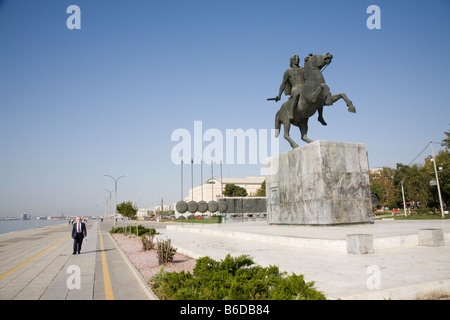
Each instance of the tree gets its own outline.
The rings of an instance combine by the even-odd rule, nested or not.
[[[257,190],[254,196],[259,197],[265,197],[266,195],[266,181],[263,181],[261,184],[260,188],[258,189]]]
[[[429,180],[430,182],[430,175],[427,171],[424,166],[420,166],[416,164],[410,166],[398,163],[397,168],[394,175],[394,183],[396,188],[396,194],[395,199],[397,203],[403,203],[402,197],[401,184],[402,179],[403,183],[405,197],[405,201],[408,202],[414,201],[415,202],[420,202],[424,206],[432,200],[432,195],[430,191]]]
[[[226,184],[225,189],[223,193],[224,196],[231,197],[245,197],[248,195],[246,189],[243,188],[234,184]]]
[[[116,209],[118,213],[119,213],[125,217],[132,218],[130,219],[134,219],[136,218],[136,214],[138,210],[138,209],[135,205],[134,207],[131,201],[127,201],[129,202],[123,202],[117,205]]]
[[[447,150],[442,150],[435,156],[436,160],[436,165],[438,172],[439,181],[441,192],[443,202],[448,205],[450,201],[450,149],[445,149]],[[428,180],[435,180],[434,164],[431,158],[427,158],[424,165],[425,170],[428,174]],[[432,198],[438,206],[438,201],[437,186],[430,186],[430,191],[432,195]]]
[[[372,194],[376,194],[378,201],[378,205],[387,206],[395,199],[395,195],[394,176],[395,170],[388,167],[384,167],[381,171],[370,173],[371,188]]]
[[[445,131],[447,132],[444,132],[446,136],[446,138],[442,140],[442,144],[441,145],[445,147],[447,151],[449,147],[450,149],[450,131]]]
[[[430,185],[430,181],[436,180],[433,161],[432,157],[427,157],[423,165],[415,164],[411,166],[398,163],[395,170],[386,167],[381,171],[370,174],[371,190],[377,197],[380,205],[387,205],[391,208],[403,202],[401,187],[401,180],[403,183],[405,197],[405,201],[410,202],[412,201],[420,203],[420,207],[426,207],[439,206],[437,187],[434,185]],[[450,204],[450,131],[445,132],[446,137],[442,141],[442,145],[446,149],[440,151],[436,156],[436,165],[438,172],[440,188],[443,202],[447,205]]]

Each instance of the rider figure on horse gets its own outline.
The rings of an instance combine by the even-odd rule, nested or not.
[[[290,95],[288,102],[289,106],[288,108],[289,112],[288,118],[293,119],[293,114],[295,106],[297,105],[300,97],[301,90],[305,82],[305,69],[299,66],[299,55],[295,55],[290,58],[290,68],[284,73],[282,82],[280,87],[278,96],[275,99],[275,101],[279,101],[284,90],[286,95]],[[319,115],[318,120],[323,126],[327,125],[323,117],[323,106],[317,110]]]

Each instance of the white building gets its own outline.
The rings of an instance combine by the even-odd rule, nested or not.
[[[373,167],[375,168],[370,168],[370,173],[379,173],[386,167]]]
[[[261,183],[265,181],[265,176],[249,176],[244,178],[222,178],[222,179],[214,177],[210,178],[202,185],[193,188],[189,190],[189,196],[184,199],[187,202],[192,200],[197,202],[202,200],[208,202],[213,200],[217,202],[217,198],[221,198],[221,190],[225,189],[226,184],[233,184],[240,187],[246,189],[248,195],[254,194],[261,187]]]
[[[137,217],[140,219],[149,215],[158,213],[158,215],[161,211],[161,205],[159,205],[154,206],[146,208],[139,208],[137,212]],[[175,210],[175,205],[177,204],[163,204],[163,208],[165,212],[166,211]]]
[[[139,208],[137,212],[137,215],[138,219],[142,219],[143,217],[147,216],[148,209],[146,208]]]

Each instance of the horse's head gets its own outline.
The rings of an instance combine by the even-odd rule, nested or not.
[[[321,55],[314,55],[311,53],[306,57],[304,62],[305,68],[308,67],[315,69],[316,68],[321,69],[325,66],[331,63],[333,57],[334,56],[329,53],[328,53]]]

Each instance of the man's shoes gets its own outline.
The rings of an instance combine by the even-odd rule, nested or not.
[[[80,254],[80,251],[78,251],[78,254]]]
[[[75,253],[77,252],[73,252],[73,255],[77,254]]]

